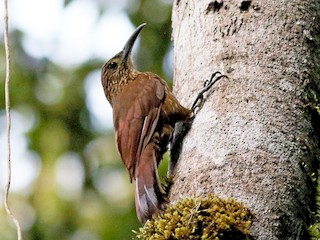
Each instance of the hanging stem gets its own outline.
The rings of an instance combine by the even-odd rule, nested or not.
[[[10,101],[10,91],[9,93],[10,85],[10,58],[8,30],[8,0],[4,0],[4,42],[6,58],[6,68],[5,91],[5,103],[7,122],[7,132],[7,161],[8,173],[6,186],[5,191],[5,198],[4,202],[5,208],[7,213],[16,225],[18,240],[22,240],[22,236],[21,229],[19,222],[15,216],[14,216],[9,207],[8,201],[11,182],[11,147],[10,138],[11,124]]]

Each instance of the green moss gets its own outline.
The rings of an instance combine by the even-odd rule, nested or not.
[[[219,240],[228,239],[250,239],[249,230],[252,222],[253,214],[241,203],[236,202],[234,199],[229,199],[225,200],[217,197],[217,196],[211,194],[206,197],[202,197],[186,198],[181,200],[170,206],[164,211],[155,216],[142,227],[137,234],[138,239],[158,240],[165,239],[175,240],[176,239],[215,239]]]
[[[316,210],[314,213],[315,223],[310,226],[308,230],[309,233],[312,240],[316,240],[320,239],[320,178],[318,177],[317,180],[316,197]],[[320,170],[318,170],[318,172],[317,177],[320,174]]]
[[[319,97],[320,97],[318,92],[317,91],[310,88],[302,95],[303,99],[307,105],[313,109],[320,115],[320,101]]]
[[[311,225],[308,230],[312,240],[315,240],[320,239],[320,223],[314,223],[316,224]]]
[[[314,129],[314,133],[319,139],[320,133],[320,93],[318,87],[315,82],[310,82],[308,86],[302,96],[302,99],[306,105],[307,109],[309,110],[308,113],[311,117],[311,123]],[[319,168],[317,174],[310,171],[306,171],[310,173],[311,182],[312,181],[317,183],[316,190],[316,194],[315,198],[316,206],[316,210],[313,214],[314,222],[308,229],[310,236],[312,240],[320,240],[320,180],[319,176],[320,172]],[[309,151],[308,153],[316,151],[313,149],[309,150],[307,144],[305,148]],[[315,152],[315,156],[319,156],[319,152]],[[305,166],[309,167],[306,165],[302,165],[306,170],[307,168]],[[314,206],[310,206],[311,210]],[[315,163],[318,160],[314,159]]]

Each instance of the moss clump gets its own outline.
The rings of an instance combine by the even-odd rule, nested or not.
[[[316,90],[309,88],[303,95],[303,99],[307,105],[308,106],[310,107],[318,113],[319,116],[320,114],[320,98],[319,94]]]
[[[320,223],[316,223],[312,225],[311,225],[308,230],[309,234],[310,234],[311,240],[316,240],[320,239]]]
[[[137,234],[137,238],[141,239],[156,240],[163,240],[168,239],[172,240],[179,239],[215,239],[219,240],[230,239],[250,239],[249,234],[249,230],[252,222],[253,214],[241,203],[236,202],[234,199],[229,199],[225,200],[217,197],[217,196],[211,194],[206,197],[202,197],[186,198],[177,202],[169,207],[164,211],[155,216],[142,227]]]
[[[316,210],[313,215],[315,223],[311,225],[308,229],[308,231],[312,240],[319,240],[320,238],[320,177],[319,179],[320,174],[320,170],[317,171],[319,172],[315,175],[318,176],[316,180],[317,181],[316,192]]]

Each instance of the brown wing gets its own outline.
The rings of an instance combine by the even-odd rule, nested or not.
[[[118,149],[121,155],[121,157],[129,172],[131,180],[135,177],[135,163],[138,161],[142,151],[150,140],[158,123],[161,109],[165,96],[164,86],[161,82],[161,80],[154,75],[152,76],[142,73],[137,76],[137,78],[125,85],[119,94],[113,99],[114,119],[114,123],[116,134],[116,138]]]

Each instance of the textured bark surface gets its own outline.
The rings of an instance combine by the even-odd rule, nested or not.
[[[301,96],[311,87],[315,88],[320,86],[319,71],[319,17],[320,9],[318,0],[273,0],[247,1],[227,0],[223,1],[195,0],[175,0],[173,14],[174,62],[175,66],[174,85],[175,93],[184,106],[190,106],[194,98],[206,79],[215,71],[220,71],[230,77],[216,83],[194,121],[190,131],[184,140],[183,147],[175,172],[175,177],[170,196],[171,201],[186,196],[202,194],[213,192],[222,197],[232,197],[245,203],[257,216],[251,231],[257,239],[304,239],[305,230],[310,222],[310,208],[313,204],[313,187],[310,178],[319,157],[319,140],[310,114]]]

